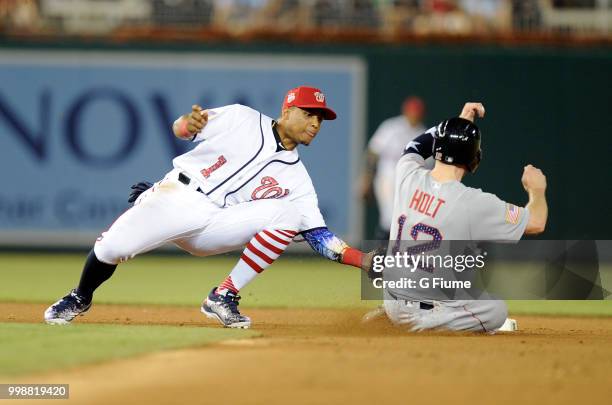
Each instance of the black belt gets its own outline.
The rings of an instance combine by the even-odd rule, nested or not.
[[[186,185],[189,185],[191,182],[191,180],[188,176],[181,172],[178,177],[178,181]],[[203,190],[199,187],[195,190],[197,191],[204,194]]]
[[[432,310],[434,307],[434,305],[424,302],[419,301],[419,308],[422,310]],[[409,305],[407,304],[411,301],[405,300],[406,305]],[[413,300],[412,302],[414,302]]]
[[[432,310],[434,307],[434,305],[427,303],[423,302],[419,302],[420,309],[423,310]]]
[[[432,304],[420,301],[419,302],[419,308],[422,310],[430,310],[434,309],[434,305]],[[390,296],[396,300],[397,300],[397,297],[389,291],[387,291]],[[409,302],[413,302],[415,301],[404,300],[406,305],[408,305]]]

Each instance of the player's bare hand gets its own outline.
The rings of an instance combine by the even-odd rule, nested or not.
[[[204,128],[207,123],[208,119],[208,110],[203,110],[201,106],[197,105],[192,105],[192,111],[188,114],[187,119],[188,120],[187,125],[187,130],[192,134],[198,133]]]
[[[359,189],[358,193],[361,198],[366,201],[372,201],[374,198],[372,178],[370,175],[364,175],[360,180]]]
[[[386,247],[379,247],[379,248],[364,254],[362,258],[361,269],[366,272],[369,278],[372,279],[382,277],[382,272],[374,270],[374,263],[375,257],[380,256],[384,257],[387,251]]]
[[[483,118],[485,114],[485,109],[483,104],[478,102],[467,102],[464,106],[460,115],[460,118],[463,118],[473,122],[476,117]]]
[[[546,190],[547,184],[546,177],[541,170],[530,164],[525,166],[522,178],[522,182],[524,189],[528,192],[542,192],[542,193]]]

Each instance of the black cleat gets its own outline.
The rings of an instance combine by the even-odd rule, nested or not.
[[[49,307],[44,314],[45,323],[52,324],[65,325],[70,323],[75,317],[83,314],[89,310],[91,306],[91,301],[87,301],[85,298],[77,294],[74,288],[70,293]]]

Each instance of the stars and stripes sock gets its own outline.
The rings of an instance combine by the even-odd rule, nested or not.
[[[289,230],[264,230],[256,234],[246,246],[238,262],[229,275],[217,288],[217,293],[222,294],[229,290],[234,293],[236,293],[250,282],[260,273],[277,259],[285,250],[297,233],[297,232]]]

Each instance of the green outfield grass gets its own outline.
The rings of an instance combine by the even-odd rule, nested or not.
[[[226,256],[205,258],[186,256],[156,256],[151,255],[137,258],[119,266],[112,278],[99,289],[95,298],[97,303],[183,305],[199,305],[210,290],[224,279],[235,264],[237,257]],[[374,304],[360,301],[360,275],[358,270],[322,259],[281,258],[240,293],[249,307],[318,307],[341,308],[368,307]],[[3,285],[0,291],[0,301],[29,302],[45,303],[53,301],[64,295],[78,283],[85,255],[46,255],[4,254],[0,257],[0,276]]]
[[[236,257],[222,257],[201,258],[186,256],[158,256],[148,255],[133,260],[120,266],[111,280],[103,285],[96,294],[96,303],[176,305],[198,306],[206,294],[226,276],[236,261]],[[241,292],[244,307],[297,308],[368,308],[376,305],[377,301],[362,301],[360,297],[360,275],[358,270],[314,257],[283,257]],[[0,254],[0,277],[2,284],[0,291],[0,301],[50,303],[62,296],[71,288],[77,284],[85,255],[73,254],[60,255],[52,254]],[[612,301],[509,301],[511,313],[523,314],[612,316]],[[606,277],[611,276],[607,270]]]
[[[224,339],[252,337],[256,332],[232,329],[164,326],[141,326],[78,324],[63,327],[42,324],[0,323],[0,375],[13,376],[63,368],[138,355],[161,350],[201,346]]]

